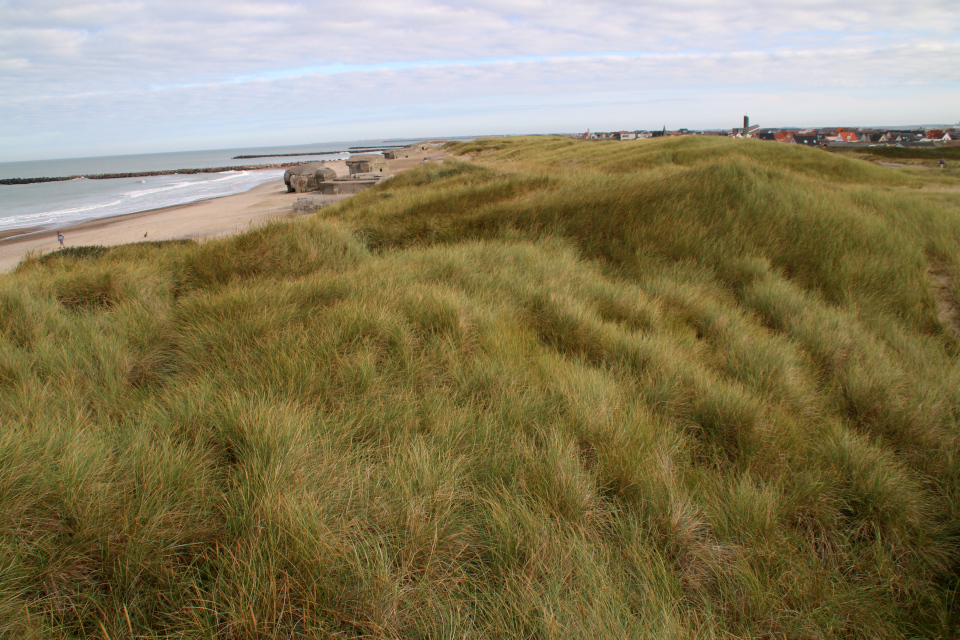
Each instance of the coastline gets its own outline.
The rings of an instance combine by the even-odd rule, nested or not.
[[[66,247],[95,245],[110,246],[147,241],[190,239],[200,240],[233,234],[255,225],[282,218],[297,217],[291,205],[302,193],[288,193],[282,179],[262,184],[242,193],[205,199],[188,203],[78,222],[65,226],[40,226],[0,231],[0,273],[12,271],[26,256],[36,253],[45,254],[58,250],[57,231],[64,233]],[[399,173],[420,163],[445,158],[447,154],[436,149],[426,149],[407,158],[387,161],[388,173]],[[340,176],[348,173],[345,160],[323,162]],[[312,197],[335,202],[351,196],[347,195],[324,196],[314,193]]]
[[[292,202],[302,194],[287,193],[285,184],[280,180],[261,184],[245,192],[183,204],[85,221],[62,227],[32,228],[9,230],[0,236],[0,272],[12,271],[27,255],[34,253],[46,254],[58,249],[56,234],[59,230],[65,237],[65,246],[103,245],[108,246],[146,241],[182,239],[202,239],[235,233],[251,225],[293,215]]]
[[[65,233],[79,230],[96,228],[114,222],[118,222],[133,220],[139,217],[186,208],[212,201],[230,198],[254,192],[276,183],[277,180],[256,185],[245,191],[224,196],[216,196],[203,198],[194,201],[104,217],[72,222],[65,225],[47,224],[18,228],[0,230],[0,246],[9,241],[13,241],[33,236],[61,232]]]

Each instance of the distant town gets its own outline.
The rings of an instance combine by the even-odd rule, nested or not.
[[[861,127],[790,128],[763,128],[758,125],[751,125],[748,116],[744,116],[742,127],[725,130],[692,130],[684,128],[677,130],[646,130],[607,132],[587,132],[578,136],[585,139],[610,140],[633,140],[673,136],[695,135],[708,136],[724,136],[736,138],[748,138],[811,146],[880,146],[925,147],[960,146],[960,123],[946,128],[924,127],[909,129],[865,128]]]

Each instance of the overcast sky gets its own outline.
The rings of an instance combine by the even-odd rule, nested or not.
[[[791,0],[783,9],[768,0],[469,0],[259,1],[94,1],[0,0],[0,161],[319,142],[369,138],[667,128],[731,128],[747,113],[761,126],[944,124],[960,121],[960,0]]]

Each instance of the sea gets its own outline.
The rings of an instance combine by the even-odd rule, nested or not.
[[[49,177],[162,171],[244,166],[239,170],[210,173],[191,173],[104,179],[77,178],[72,180],[0,186],[0,235],[5,236],[16,235],[13,230],[55,229],[80,222],[144,211],[241,193],[267,182],[282,179],[285,168],[254,169],[254,166],[342,159],[369,149],[403,146],[423,139],[394,139],[319,143],[306,145],[212,150],[0,163],[0,179]],[[262,157],[237,159],[241,155]]]

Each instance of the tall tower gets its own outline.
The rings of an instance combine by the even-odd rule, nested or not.
[[[744,115],[743,121],[743,125],[744,133],[746,133],[749,128],[749,117],[748,115]]]

